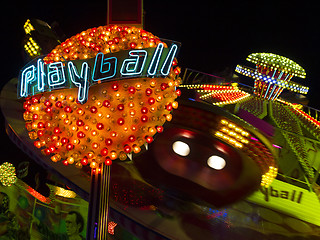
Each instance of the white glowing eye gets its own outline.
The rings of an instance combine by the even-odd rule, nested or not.
[[[209,157],[207,161],[208,166],[216,170],[220,170],[224,168],[226,166],[226,162],[225,159],[219,156],[214,155],[210,157]]]
[[[172,148],[175,153],[181,156],[185,156],[189,155],[190,151],[190,149],[189,145],[181,141],[177,141],[173,143]]]

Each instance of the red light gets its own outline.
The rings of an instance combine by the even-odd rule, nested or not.
[[[109,166],[112,165],[112,160],[108,157],[107,158],[106,156],[105,165]]]
[[[80,138],[84,138],[85,136],[85,134],[81,131],[80,130],[77,134],[77,137]]]
[[[102,148],[100,152],[102,156],[106,156],[108,153],[108,149],[107,148],[103,148],[103,150]]]
[[[112,139],[108,138],[105,140],[105,143],[107,146],[111,146],[113,142]]]
[[[137,138],[133,135],[130,135],[128,138],[128,139],[130,142],[134,142],[136,139]]]
[[[111,104],[109,100],[105,100],[103,103],[104,108],[105,107],[109,107],[108,108],[112,105]]]
[[[47,107],[45,110],[46,113],[51,113],[52,112],[52,108],[51,107]]]
[[[148,121],[148,116],[144,115],[141,117],[141,122],[145,122],[144,123]]]
[[[168,84],[166,83],[161,83],[161,86],[160,87],[162,91],[168,88]]]
[[[61,108],[62,106],[62,102],[61,101],[57,101],[55,104],[56,107]]]
[[[146,136],[146,140],[148,144],[149,143],[153,142],[153,137],[149,136]]]
[[[62,161],[63,165],[68,166],[69,164],[67,160],[64,160]]]
[[[26,189],[29,193],[40,201],[48,204],[49,203],[51,202],[50,198],[47,198],[45,197],[41,194],[29,186],[28,187],[27,189]]]
[[[152,93],[153,92],[152,89],[148,88],[147,87],[146,91],[145,91],[147,96],[150,96]]]
[[[54,129],[54,133],[57,134],[59,134],[61,132],[59,127],[55,127]]]
[[[158,133],[162,133],[163,131],[163,127],[161,126],[157,126],[156,129]]]
[[[96,127],[98,130],[102,130],[104,127],[105,126],[101,123],[97,123]]]
[[[49,100],[48,101],[47,99],[44,103],[44,105],[48,107],[53,105],[52,104]]]
[[[176,59],[174,59],[172,63],[173,66],[176,66],[178,64]]]
[[[56,149],[54,146],[50,146],[49,149],[52,154]]]
[[[97,107],[93,106],[90,108],[90,112],[93,113],[97,113],[98,110]]]
[[[129,145],[125,145],[124,148],[124,152],[126,153],[130,153],[131,151],[131,147]]]
[[[171,103],[168,103],[166,106],[166,110],[171,111],[172,109],[173,108]]]
[[[40,141],[35,141],[34,144],[35,147],[40,148],[41,146],[41,145]]]
[[[176,91],[177,96],[181,96],[181,91],[182,90],[178,89]]]
[[[123,104],[119,104],[117,107],[117,108],[119,111],[123,111],[124,109],[124,105]]]
[[[44,131],[42,130],[38,130],[37,133],[38,137],[42,137],[44,135]]]
[[[69,142],[66,146],[66,149],[69,151],[73,149],[74,147],[74,145],[70,143]]]
[[[129,93],[134,94],[136,91],[135,87],[132,87],[132,86],[128,88]]]
[[[111,88],[115,91],[117,91],[119,88],[119,84],[117,83],[113,83],[111,86]]]
[[[123,125],[125,122],[126,121],[122,118],[119,118],[117,121],[118,125]]]
[[[45,155],[50,155],[51,153],[50,149],[48,148],[44,150]]]
[[[43,122],[39,122],[37,126],[39,127],[37,128],[44,128],[45,126]]]
[[[148,113],[148,108],[146,107],[142,107],[141,109],[141,113],[145,114]]]
[[[25,109],[28,109],[29,106],[30,105],[25,102],[23,105],[24,110]]]
[[[84,166],[88,164],[88,159],[86,158],[82,158],[81,160],[81,164]]]
[[[83,120],[80,119],[76,121],[76,125],[79,126],[79,127],[84,125],[84,124]]]
[[[109,44],[107,45],[113,45],[114,43],[114,41],[113,40],[109,40],[107,43]]]
[[[151,97],[151,98],[148,99],[148,103],[151,105],[153,105],[155,103],[155,99]]]
[[[138,45],[136,43],[132,42],[130,44],[131,49],[133,49]]]
[[[70,106],[66,106],[64,109],[65,112],[70,113],[72,112],[72,108]]]
[[[33,118],[32,116],[33,120],[37,120],[39,116],[37,115],[39,114],[33,114]]]
[[[68,138],[64,137],[61,139],[61,142],[63,145],[69,142]]]

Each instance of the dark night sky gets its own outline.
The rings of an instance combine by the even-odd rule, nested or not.
[[[144,0],[145,13],[145,29],[160,37],[180,41],[182,45],[179,57],[180,66],[196,69],[200,71],[217,74],[227,67],[234,69],[237,63],[244,62],[247,55],[253,52],[271,52],[288,57],[303,66],[307,73],[307,79],[300,82],[312,88],[307,96],[311,99],[310,105],[320,109],[320,101],[317,101],[317,88],[319,84],[318,60],[320,31],[320,14],[318,14],[317,6],[310,1],[205,1],[160,0],[162,1]],[[38,18],[51,24],[54,20],[58,22],[65,34],[69,37],[88,28],[106,24],[107,1],[90,1],[86,4],[79,3],[79,1],[70,0],[68,1],[51,1],[47,4],[43,1],[25,1],[24,6],[13,1],[7,1],[4,6],[3,11],[11,15],[1,15],[2,31],[6,33],[2,39],[3,43],[2,58],[5,62],[5,69],[0,86],[12,77],[17,76],[19,69],[23,66],[21,54],[21,47],[20,43],[24,33],[22,27],[27,18]]]
[[[308,96],[311,100],[310,105],[320,109],[318,90],[320,80],[318,54],[320,49],[319,45],[320,31],[320,15],[316,3],[312,1],[252,1],[248,2],[242,1],[205,1],[201,0],[193,1],[171,0],[144,0],[145,13],[145,29],[160,37],[180,41],[182,45],[179,57],[179,65],[183,68],[187,67],[210,73],[216,74],[227,67],[234,69],[237,63],[244,62],[247,55],[253,52],[271,52],[288,57],[303,66],[307,73],[307,79],[299,82],[311,87]],[[19,69],[23,66],[21,40],[24,35],[23,24],[29,18],[37,18],[50,23],[57,21],[64,32],[69,37],[89,28],[106,24],[107,1],[99,2],[90,0],[85,3],[81,1],[70,0],[68,1],[24,1],[23,6],[20,1],[7,1],[2,5],[1,24],[1,50],[2,66],[1,87],[13,77],[17,77]],[[2,127],[0,136],[5,135]],[[15,150],[5,149],[10,152]]]

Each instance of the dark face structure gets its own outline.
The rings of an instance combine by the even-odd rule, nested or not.
[[[76,214],[68,214],[65,221],[66,221],[66,224],[67,234],[69,237],[72,236],[78,236],[79,234],[79,230],[81,226],[81,224],[76,222]]]
[[[172,126],[171,129],[168,125],[166,130],[158,136],[150,146],[148,151],[134,159],[137,169],[141,173],[145,180],[169,193],[173,193],[175,197],[198,202],[203,201],[217,207],[221,207],[234,202],[256,189],[260,183],[261,177],[260,171],[255,163],[248,157],[239,150],[216,139],[207,134]]]

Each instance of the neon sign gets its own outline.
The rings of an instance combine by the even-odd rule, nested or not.
[[[31,62],[21,70],[19,77],[18,90],[18,98],[34,95],[43,92],[50,91],[62,88],[78,88],[78,102],[82,104],[87,101],[89,87],[103,82],[132,77],[165,77],[169,75],[172,64],[178,49],[178,44],[172,44],[170,48],[164,48],[163,43],[159,43],[156,48],[139,49],[123,51],[105,55],[101,52],[97,54],[95,58],[84,60],[77,60],[61,62],[55,62],[48,64],[44,63],[43,58],[39,58]]]

